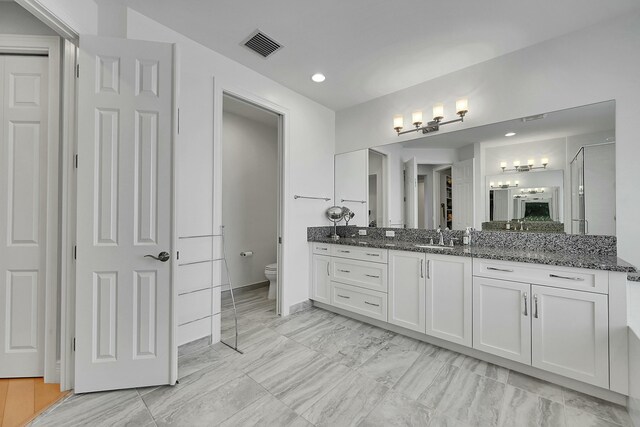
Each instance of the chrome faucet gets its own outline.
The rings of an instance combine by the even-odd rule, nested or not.
[[[435,231],[438,233],[439,237],[439,243],[437,243],[441,246],[444,246],[444,240],[442,231],[440,227],[437,227],[439,228]]]

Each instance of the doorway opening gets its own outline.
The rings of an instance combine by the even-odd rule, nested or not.
[[[385,154],[370,149],[368,152],[368,227],[387,227],[388,225],[386,180],[387,158]]]
[[[265,320],[277,317],[280,313],[282,295],[280,251],[281,203],[281,189],[282,115],[230,94],[223,93],[222,139],[222,172],[221,176],[222,200],[222,218],[226,267],[222,266],[221,321],[221,341],[234,345],[234,337],[263,324]],[[234,316],[234,297],[236,307],[237,325]]]

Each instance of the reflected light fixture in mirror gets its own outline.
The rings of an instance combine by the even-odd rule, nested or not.
[[[393,119],[393,127],[399,136],[400,135],[412,132],[416,132],[420,131],[424,134],[439,131],[439,126],[459,122],[463,122],[464,118],[468,111],[468,100],[465,98],[456,101],[456,114],[460,117],[456,119],[443,122],[444,116],[444,104],[436,104],[433,108],[433,112],[434,116],[432,121],[423,126],[423,115],[422,111],[414,111],[412,114],[412,123],[416,128],[405,131],[402,131],[403,127],[403,115],[395,115]]]
[[[513,169],[507,169],[507,162],[500,162],[500,167],[503,173],[506,172],[528,172],[532,170],[541,169],[546,169],[549,162],[549,158],[542,158],[541,161],[542,166],[535,166],[535,163],[533,159],[529,159],[526,165],[521,165],[520,160],[513,161]]]

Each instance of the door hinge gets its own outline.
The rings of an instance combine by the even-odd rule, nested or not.
[[[175,259],[179,260],[179,251],[177,251],[176,254],[177,254],[177,258]]]
[[[79,78],[79,64],[77,64],[76,67],[76,78]]]
[[[278,237],[278,243],[281,244],[282,244],[282,237]]]
[[[73,338],[73,351],[76,351],[76,338]]]
[[[78,154],[75,154],[74,159],[75,168],[77,169],[78,167]]]
[[[178,107],[177,112],[177,134],[180,134],[180,110]]]
[[[77,258],[77,246],[74,245],[73,252],[73,259],[76,260]]]

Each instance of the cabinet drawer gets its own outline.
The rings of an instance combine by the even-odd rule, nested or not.
[[[331,302],[334,306],[383,321],[387,321],[387,294],[360,288],[336,282],[331,282]]]
[[[387,265],[385,264],[331,257],[331,280],[360,287],[387,293]]]
[[[345,258],[382,263],[388,263],[388,250],[386,249],[372,248],[342,245],[332,245],[331,250],[331,254],[332,256]]]
[[[473,259],[473,275],[478,276],[534,284],[541,284],[556,287],[608,294],[608,273],[604,271],[575,268],[548,266],[513,262]]]
[[[326,255],[330,255],[331,251],[331,245],[327,243],[321,243],[313,242],[311,243],[312,247],[312,252],[313,254]]]

